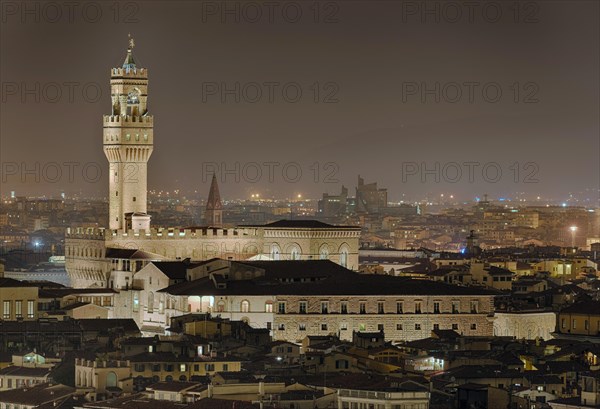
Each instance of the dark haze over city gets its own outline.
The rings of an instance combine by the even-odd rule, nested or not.
[[[453,22],[454,10],[444,10],[436,15],[406,7],[408,2],[420,9],[426,2],[357,1],[321,2],[318,9],[304,2],[301,18],[294,22],[276,7],[271,22],[265,7],[256,23],[252,9],[237,15],[222,13],[223,2],[147,1],[123,8],[117,22],[108,6],[95,24],[84,20],[78,8],[71,22],[66,15],[56,21],[23,22],[23,15],[2,12],[0,71],[2,81],[1,130],[2,194],[56,195],[62,191],[97,196],[107,195],[106,177],[93,182],[82,177],[81,166],[97,162],[105,175],[109,167],[102,151],[101,115],[110,113],[109,69],[123,64],[129,33],[135,38],[135,55],[138,65],[149,69],[149,110],[155,117],[155,149],[149,164],[148,189],[206,192],[216,163],[224,198],[246,197],[252,193],[279,198],[300,194],[317,198],[322,192],[337,193],[343,184],[353,189],[358,175],[388,188],[390,201],[451,195],[464,202],[479,196],[545,198],[563,202],[572,193],[592,206],[597,199],[599,178],[598,29],[598,1],[545,1],[514,7],[513,2],[499,2],[501,18],[495,19],[496,10],[477,8]],[[71,102],[65,92],[55,103],[47,94],[38,101],[11,88],[69,82],[92,85],[90,95],[100,86],[100,98],[84,98],[79,85]],[[56,183],[38,182],[7,166],[32,167],[49,163],[79,162],[72,184],[65,175]],[[281,93],[283,85],[291,84],[303,94],[299,98]],[[263,83],[277,83],[271,102]],[[479,162],[470,180],[465,162]],[[255,103],[253,84],[260,84],[262,95]],[[239,180],[222,172],[223,168],[236,169]],[[238,82],[242,90],[236,95],[225,93]],[[271,179],[265,162],[276,162]],[[471,100],[467,83],[475,83]],[[255,174],[258,163],[263,175]]]

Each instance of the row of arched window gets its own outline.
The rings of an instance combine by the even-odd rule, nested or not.
[[[288,259],[293,260],[300,260],[302,257],[301,249],[298,244],[294,243],[295,244],[288,245],[286,251],[289,255]],[[338,250],[339,256],[339,264],[344,267],[348,267],[348,256],[349,254],[348,245],[345,243],[340,246]],[[281,260],[282,254],[281,247],[277,244],[273,244],[271,247],[271,259],[276,260]],[[330,252],[328,244],[323,244],[319,250],[319,259],[324,260],[330,259]]]

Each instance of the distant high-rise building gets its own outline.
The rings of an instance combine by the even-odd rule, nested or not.
[[[383,188],[378,188],[376,182],[367,184],[364,183],[364,179],[358,176],[358,185],[356,189],[356,212],[377,213],[383,208],[387,208],[387,189]]]
[[[204,215],[204,220],[205,224],[211,227],[222,227],[222,204],[219,191],[216,175],[213,174],[208,198]]]
[[[342,186],[341,193],[338,195],[329,195],[328,193],[324,193],[321,199],[318,204],[319,208],[319,212],[326,217],[333,217],[343,215],[348,212],[348,189],[344,186]]]

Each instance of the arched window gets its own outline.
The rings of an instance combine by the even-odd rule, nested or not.
[[[149,292],[148,297],[148,302],[147,309],[148,313],[152,313],[154,308],[154,296],[153,292]]]
[[[167,375],[165,379],[166,382],[171,382],[173,381],[173,377],[171,375]]]
[[[321,260],[325,260],[329,259],[329,249],[327,245],[325,244],[321,246],[319,257]]]
[[[280,260],[280,249],[278,245],[274,244],[271,248],[271,258],[274,260]]]
[[[117,385],[117,376],[115,372],[109,372],[106,376],[106,387],[116,387]]]
[[[348,265],[348,250],[345,248],[343,248],[340,252],[340,265],[344,267],[347,267]]]
[[[292,246],[290,250],[290,259],[293,260],[300,260],[301,254],[299,247],[295,246]]]
[[[221,300],[217,302],[217,312],[224,312],[225,310],[225,302],[222,300]]]
[[[179,377],[179,381],[187,381],[187,379],[186,375],[182,375]]]
[[[248,313],[250,310],[250,304],[248,300],[243,300],[241,303],[241,312],[246,313]]]

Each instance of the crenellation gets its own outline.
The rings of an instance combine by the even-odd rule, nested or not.
[[[129,69],[125,68],[119,68],[111,68],[110,75],[111,73],[111,78],[116,79],[120,79],[123,77],[127,77],[127,79],[132,78],[139,78],[143,79],[148,77],[148,69],[144,68]]]

